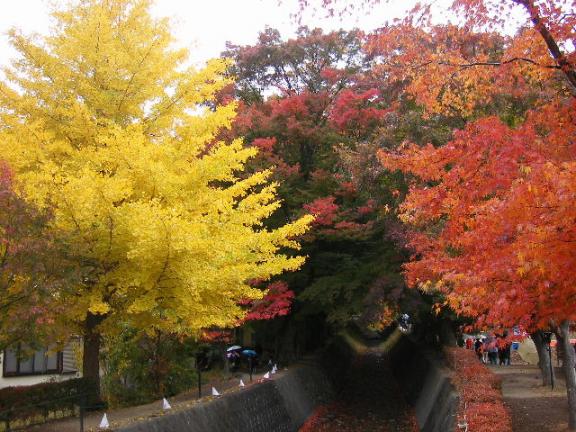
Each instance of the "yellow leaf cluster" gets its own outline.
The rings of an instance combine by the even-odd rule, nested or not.
[[[245,163],[256,154],[254,148],[245,148],[240,140],[218,141],[219,131],[230,126],[235,114],[235,104],[217,106],[214,95],[231,82],[225,77],[226,60],[213,60],[200,70],[185,66],[187,51],[172,49],[168,21],[154,19],[148,14],[149,0],[82,0],[55,14],[55,33],[39,41],[11,31],[10,38],[21,57],[6,71],[7,81],[0,84],[0,114],[2,154],[12,166],[27,198],[36,204],[54,209],[53,227],[71,255],[90,266],[90,281],[68,293],[69,316],[82,319],[88,311],[142,326],[192,333],[203,327],[232,325],[242,314],[238,300],[261,298],[262,292],[249,286],[249,279],[265,279],[299,267],[305,258],[286,254],[283,248],[299,248],[293,238],[305,232],[312,219],[308,216],[273,230],[263,228],[263,221],[277,209],[276,184],[269,182],[270,171],[241,176]]]

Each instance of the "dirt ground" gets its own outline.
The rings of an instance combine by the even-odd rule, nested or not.
[[[514,364],[514,358],[512,366],[491,366],[492,371],[502,379],[502,391],[505,402],[511,412],[513,432],[561,432],[568,431],[567,426],[568,410],[565,385],[559,373],[557,377],[554,390],[543,386],[540,372],[537,366],[525,364]]]

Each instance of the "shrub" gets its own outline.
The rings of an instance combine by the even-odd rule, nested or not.
[[[9,387],[0,389],[0,421],[7,423],[19,420],[25,422],[38,417],[47,418],[52,413],[63,411],[74,412],[75,407],[81,403],[85,406],[93,406],[98,400],[98,391],[95,381],[87,378],[78,378],[59,382],[50,382],[27,386]]]
[[[504,405],[501,392],[501,380],[491,372],[484,364],[480,363],[474,351],[460,348],[446,348],[445,353],[449,367],[453,370],[452,381],[458,390],[460,397],[460,403],[458,415],[458,423],[468,423],[468,431],[481,432],[511,432],[512,430],[510,414]]]
[[[181,339],[172,334],[160,333],[149,335],[140,333],[133,329],[125,329],[122,334],[107,340],[105,349],[103,353],[103,364],[105,371],[103,379],[103,393],[108,402],[113,406],[126,406],[146,403],[164,397],[171,396],[197,386],[196,371],[194,358],[199,345],[191,339]]]

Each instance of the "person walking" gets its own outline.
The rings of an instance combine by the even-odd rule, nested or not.
[[[491,336],[490,340],[488,343],[488,356],[490,364],[495,365],[497,365],[498,359],[498,351],[497,342],[495,337]]]
[[[498,349],[498,355],[499,365],[506,365],[506,348],[507,342],[505,338],[503,337],[497,337],[497,341],[496,345]]]
[[[482,354],[483,362],[484,364],[488,364],[489,361],[488,338],[484,338],[483,340],[482,338]]]
[[[484,352],[483,348],[483,344],[480,338],[478,338],[480,337],[476,338],[474,345],[475,351],[480,361],[484,363],[483,352]]]

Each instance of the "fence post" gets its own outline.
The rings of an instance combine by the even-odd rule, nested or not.
[[[86,398],[85,395],[81,395],[79,401],[79,412],[80,428],[80,432],[84,432],[84,415],[86,402]]]

